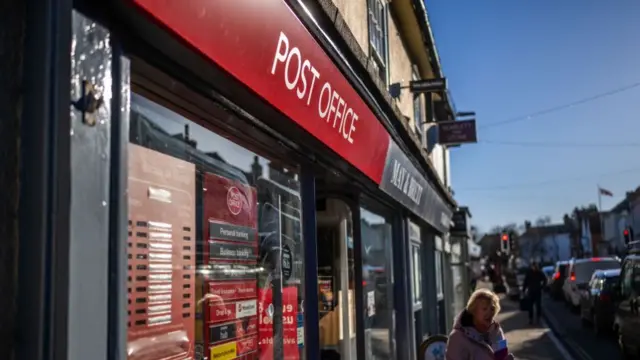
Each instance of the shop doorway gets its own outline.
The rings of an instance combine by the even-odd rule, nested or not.
[[[319,326],[321,359],[355,360],[357,356],[356,340],[355,275],[353,228],[352,212],[346,203],[337,199],[320,199],[317,204],[318,273],[319,295]]]

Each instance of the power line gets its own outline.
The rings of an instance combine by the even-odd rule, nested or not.
[[[595,178],[606,176],[619,175],[628,173],[639,172],[640,168],[631,168],[617,171],[597,174],[588,174],[577,177],[563,178],[556,178],[538,182],[524,183],[509,184],[486,187],[481,187],[459,188],[454,189],[456,192],[461,191],[495,191],[512,189],[517,188],[522,188],[542,186],[567,182],[578,182],[591,181]]]
[[[538,117],[567,109],[604,98],[633,89],[640,86],[640,81],[632,84],[588,97],[569,103],[548,108],[537,111],[529,114],[508,119],[479,126],[477,127],[480,129],[488,128],[507,124],[529,120]]]
[[[479,143],[497,145],[528,147],[537,147],[560,148],[583,148],[581,147],[590,148],[619,148],[640,147],[640,143],[587,143],[565,142],[519,142],[505,141],[487,140],[481,139]]]

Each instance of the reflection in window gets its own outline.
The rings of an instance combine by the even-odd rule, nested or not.
[[[438,299],[442,299],[444,297],[443,288],[443,278],[442,265],[443,261],[442,257],[443,255],[441,251],[435,250],[435,265],[436,287],[436,292]]]
[[[393,299],[392,294],[393,280],[393,274],[390,262],[391,256],[391,225],[382,217],[361,208],[361,235],[362,243],[364,302],[365,306],[365,347],[367,351],[365,358],[371,360],[394,359],[394,354],[392,345],[393,333]]]
[[[129,197],[128,359],[246,358],[291,359],[304,358],[302,311],[304,294],[300,203],[298,176],[295,170],[263,158],[157,104],[133,93],[131,108],[128,193]]]
[[[422,302],[422,273],[421,250],[421,230],[419,226],[409,221],[409,236],[411,247],[411,253],[412,261],[411,259],[412,273],[412,285],[413,301],[414,305],[420,305]]]

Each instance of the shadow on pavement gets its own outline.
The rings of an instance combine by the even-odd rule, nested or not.
[[[508,341],[510,350],[518,360],[562,360],[563,357],[557,348],[555,344],[548,335],[549,329],[540,325],[528,325],[528,312],[519,310],[519,304],[504,299],[501,303],[502,309],[498,319],[504,331]]]

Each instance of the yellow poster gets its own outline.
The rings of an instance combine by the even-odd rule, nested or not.
[[[210,353],[210,360],[231,360],[236,358],[236,342],[231,342],[212,347]]]

